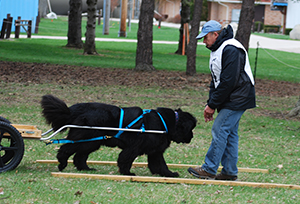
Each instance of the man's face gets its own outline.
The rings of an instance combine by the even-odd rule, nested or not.
[[[203,42],[204,43],[205,43],[208,48],[212,46],[215,42],[219,35],[217,32],[212,32],[208,33],[205,37],[204,35]]]

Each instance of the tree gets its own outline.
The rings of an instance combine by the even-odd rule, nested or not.
[[[82,35],[81,25],[82,19],[82,1],[80,0],[69,0],[70,12],[69,11],[68,26],[68,35],[67,33],[68,38],[68,42],[66,46],[68,47],[79,48],[79,49],[83,48]]]
[[[42,18],[46,17],[48,10],[48,5],[47,0],[39,0],[39,14],[41,18]]]
[[[194,75],[196,72],[196,54],[197,44],[197,40],[196,38],[199,32],[200,23],[201,17],[203,0],[195,0],[194,3],[194,7],[193,18],[191,22],[190,40],[188,45],[187,46],[187,61],[186,74],[189,75]]]
[[[178,48],[176,52],[174,53],[177,54],[182,55],[183,39],[183,31],[184,25],[185,23],[189,23],[190,19],[190,10],[191,0],[181,0],[181,8],[180,12],[181,18],[181,25],[179,31],[179,39]]]
[[[240,16],[239,20],[239,24],[237,32],[235,37],[245,48],[248,51],[250,35],[251,33],[251,29],[253,22],[255,14],[255,7],[254,9],[255,3],[254,5],[255,0],[243,0]]]
[[[86,40],[84,46],[84,54],[97,54],[96,50],[95,41],[95,36],[96,18],[96,12],[97,0],[87,0],[87,17],[86,34],[85,32]]]
[[[152,59],[153,52],[152,48],[153,32],[153,27],[154,5],[154,0],[143,0],[141,6],[139,21],[139,26],[137,36],[138,43],[137,41],[136,60],[136,66],[133,70],[155,70]]]

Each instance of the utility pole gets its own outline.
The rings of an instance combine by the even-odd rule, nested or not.
[[[120,26],[119,37],[126,37],[126,26],[127,12],[127,8],[128,0],[122,0],[121,3],[121,19]]]
[[[109,0],[104,0],[103,7],[104,11],[103,16],[104,20],[103,18],[103,35],[109,35],[109,23],[110,13],[111,1]]]

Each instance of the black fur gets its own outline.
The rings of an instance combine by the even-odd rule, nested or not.
[[[140,129],[143,122],[146,130],[165,130],[164,126],[157,112],[161,114],[167,126],[168,130],[168,134],[157,134],[126,132],[122,133],[119,139],[115,138],[89,142],[66,144],[62,145],[59,150],[57,156],[59,163],[58,167],[61,172],[67,165],[67,161],[70,156],[74,154],[73,162],[78,170],[91,170],[86,164],[89,154],[99,149],[101,145],[112,147],[118,147],[122,149],[117,161],[120,173],[126,175],[134,175],[130,170],[133,162],[139,155],[148,154],[148,166],[152,174],[158,174],[162,176],[173,177],[179,176],[177,172],[171,172],[167,166],[163,156],[164,151],[169,147],[171,141],[178,143],[189,143],[193,136],[193,130],[196,125],[196,119],[189,113],[178,110],[179,119],[176,124],[175,113],[172,109],[166,108],[158,108],[145,115],[142,119],[131,127],[133,129]],[[46,95],[42,97],[41,105],[43,110],[42,113],[48,123],[56,130],[65,125],[97,126],[100,127],[119,127],[120,109],[119,107],[102,103],[80,103],[69,107],[61,100],[51,95]],[[118,131],[101,130],[83,129],[71,128],[67,136],[68,140],[76,140],[87,139],[105,135],[114,136]],[[128,108],[123,108],[124,112],[123,128],[125,127],[144,112],[138,107],[130,107]]]

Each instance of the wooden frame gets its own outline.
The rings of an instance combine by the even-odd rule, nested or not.
[[[111,175],[92,174],[66,173],[61,173],[53,172],[50,174],[54,177],[71,178],[81,178],[107,180],[121,181],[142,182],[168,183],[177,184],[182,183],[186,184],[205,185],[214,185],[237,186],[243,186],[259,188],[279,188],[296,189],[300,189],[299,185],[286,184],[266,183],[247,182],[235,181],[208,180],[200,179],[173,178],[165,177],[156,177],[134,176]]]
[[[239,172],[258,173],[269,173],[269,170],[267,169],[249,168],[238,168]],[[106,165],[117,166],[117,162],[113,161],[87,161],[87,164],[98,165]],[[181,164],[167,164],[169,168],[184,168],[195,167],[199,165]],[[36,160],[37,163],[55,164],[59,164],[57,160]],[[143,162],[135,162],[131,165],[134,167],[147,167],[148,164]],[[72,160],[68,160],[68,163],[73,163],[73,161]],[[222,167],[219,167],[218,171],[221,171]]]
[[[42,131],[37,129],[37,127],[36,126],[28,125],[10,124],[18,130],[23,138],[28,139],[41,139],[41,137]]]

